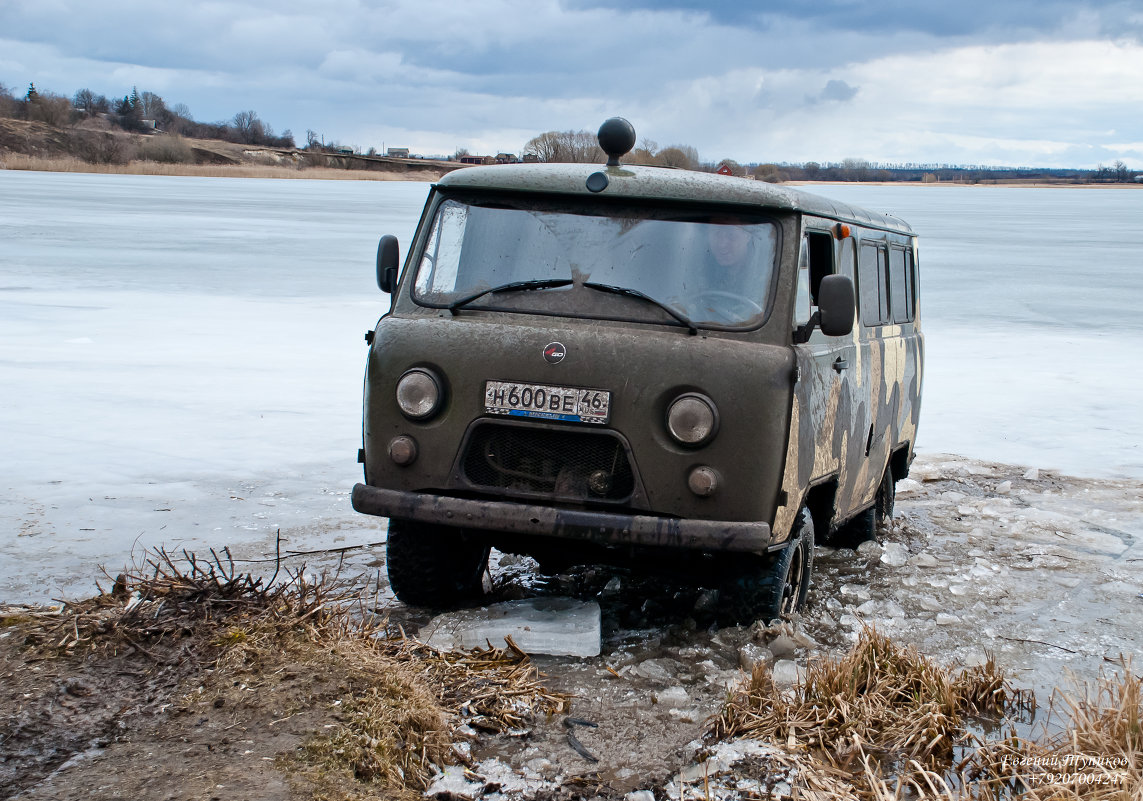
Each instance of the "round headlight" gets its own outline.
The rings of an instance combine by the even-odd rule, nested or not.
[[[403,414],[412,419],[421,420],[429,417],[438,410],[442,397],[441,382],[429,371],[422,368],[414,368],[403,374],[396,384],[396,401]]]
[[[672,402],[668,410],[666,422],[667,428],[672,437],[682,444],[690,446],[700,445],[712,438],[717,428],[718,419],[714,403],[707,397],[694,393],[689,393],[680,396]]]

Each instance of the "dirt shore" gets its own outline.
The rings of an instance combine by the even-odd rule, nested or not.
[[[123,174],[226,177],[433,181],[459,166],[449,162],[247,145],[217,140],[195,139],[160,133],[142,134],[122,132],[92,119],[74,127],[57,128],[42,123],[0,118],[0,169]]]
[[[657,799],[677,790],[705,747],[710,720],[757,661],[782,662],[802,675],[811,660],[842,653],[858,638],[863,621],[947,666],[972,666],[993,658],[1017,686],[1036,692],[1040,710],[1009,723],[1029,732],[1043,725],[1053,686],[1068,686],[1070,674],[1089,680],[1140,650],[1143,609],[1143,484],[1130,481],[1095,481],[950,457],[928,457],[915,463],[911,478],[900,483],[896,516],[880,540],[854,549],[820,546],[808,610],[782,644],[760,627],[730,626],[719,620],[711,591],[679,580],[598,568],[577,568],[563,575],[543,576],[529,559],[502,556],[493,567],[491,601],[550,594],[596,600],[603,610],[603,648],[598,658],[533,657],[550,691],[573,696],[566,715],[537,714],[516,730],[499,734],[467,726],[459,748],[471,767],[467,774],[448,774],[433,786],[440,797],[620,798],[633,791],[650,790]],[[370,785],[321,785],[305,767],[306,744],[344,721],[346,695],[365,690],[371,680],[334,648],[319,660],[285,649],[276,655],[235,650],[239,637],[227,626],[112,652],[77,649],[49,656],[27,627],[45,611],[9,607],[0,626],[0,798],[274,799],[371,797]],[[343,552],[309,564],[311,572],[340,562],[343,575],[352,575],[370,610],[411,634],[431,619],[428,611],[404,607],[387,594],[377,553]],[[565,715],[590,722],[573,730],[581,749],[571,746]]]

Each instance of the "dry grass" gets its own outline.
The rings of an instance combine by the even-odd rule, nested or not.
[[[741,690],[730,699],[711,729],[715,738],[747,737],[765,740],[785,750],[797,772],[800,794],[813,798],[838,797],[884,801],[903,798],[976,799],[1020,798],[1040,801],[1076,799],[1143,800],[1142,682],[1125,662],[1114,676],[1101,675],[1094,687],[1056,695],[1069,725],[1063,733],[1040,741],[1019,738],[1012,732],[1004,739],[985,741],[968,729],[973,718],[1000,720],[1003,713],[1035,703],[1031,696],[1013,689],[993,662],[955,673],[936,665],[910,647],[901,647],[870,627],[865,629],[850,652],[840,659],[811,662],[803,683],[786,691],[777,689],[766,666],[760,666]]]
[[[345,180],[390,181],[430,181],[437,177],[428,173],[402,173],[371,170],[351,170],[326,167],[288,166],[266,164],[218,165],[179,163],[167,163],[159,161],[133,160],[126,164],[92,163],[76,157],[58,157],[46,158],[12,153],[0,154],[0,169],[35,171],[147,175],[251,178]]]
[[[427,787],[435,768],[458,760],[451,748],[458,728],[465,724],[494,732],[523,726],[535,715],[565,711],[569,697],[547,691],[529,657],[514,647],[442,654],[406,636],[369,612],[370,599],[336,576],[307,577],[304,569],[277,572],[269,582],[235,570],[227,550],[203,560],[185,552],[178,560],[162,551],[148,555],[143,568],[116,578],[111,591],[55,610],[21,614],[27,644],[39,658],[139,654],[165,668],[196,669],[192,686],[202,687],[183,699],[188,706],[213,701],[236,709],[239,684],[244,698],[263,697],[282,704],[273,676],[286,671],[336,677],[336,725],[311,735],[299,756],[282,762],[320,797],[335,799],[375,797],[414,798]],[[291,717],[314,704],[311,694],[282,715]]]

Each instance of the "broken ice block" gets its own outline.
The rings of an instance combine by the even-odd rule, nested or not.
[[[898,543],[886,543],[883,547],[883,551],[880,558],[881,562],[889,566],[898,567],[905,565],[908,560],[908,553],[906,547]]]
[[[496,647],[504,647],[507,635],[526,653],[588,657],[599,655],[601,646],[601,623],[600,608],[597,603],[555,597],[503,602],[485,607],[455,611],[437,616],[418,632],[420,639],[432,647],[441,650],[484,648],[489,643]]]
[[[772,679],[775,685],[780,688],[793,686],[799,681],[799,673],[797,665],[793,660],[778,660],[772,669]]]

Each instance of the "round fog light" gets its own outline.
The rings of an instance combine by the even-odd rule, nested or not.
[[[402,435],[394,438],[389,445],[389,455],[393,462],[399,465],[404,466],[411,464],[417,458],[417,446],[415,440],[407,436]]]
[[[691,471],[688,477],[688,485],[691,491],[696,495],[702,497],[708,497],[714,494],[718,487],[719,481],[718,473],[714,469],[707,466],[698,466]]]

